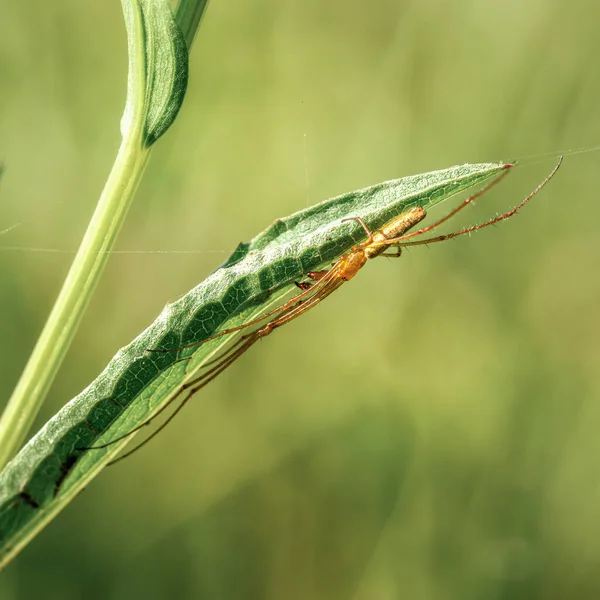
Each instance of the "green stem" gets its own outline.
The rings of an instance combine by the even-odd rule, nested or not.
[[[180,0],[175,11],[175,18],[183,34],[189,50],[192,44],[199,27],[200,22],[204,14],[208,4],[208,0]]]
[[[112,247],[127,213],[149,157],[149,148],[142,149],[141,124],[133,125],[126,133],[97,206],[73,263],[41,335],[0,420],[0,470],[6,465],[22,444],[43,402],[63,360],[107,261],[109,251]],[[177,21],[184,34],[189,49],[205,11],[208,0],[180,0],[176,13]]]
[[[139,135],[124,139],[97,206],[72,265],[50,315],[18,383],[0,420],[0,469],[6,464],[18,449],[25,437],[44,400],[71,342],[108,258],[107,252],[113,245],[125,217],[149,156],[149,150],[142,149]]]

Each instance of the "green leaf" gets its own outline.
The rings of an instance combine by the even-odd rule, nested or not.
[[[0,475],[0,565],[4,565],[96,475],[130,438],[103,449],[89,449],[126,433],[150,417],[226,342],[225,336],[203,345],[168,353],[148,353],[148,349],[178,347],[203,340],[225,327],[245,322],[279,297],[309,272],[329,264],[364,237],[364,231],[355,221],[341,222],[345,217],[360,216],[373,231],[411,207],[420,206],[426,209],[467,188],[503,171],[505,164],[488,163],[462,166],[386,182],[328,200],[275,222],[250,242],[239,246],[232,256],[208,278],[177,301],[167,306],[152,325],[127,346],[121,349],[92,384],[63,408],[22,450]]]
[[[126,108],[122,122],[122,133],[125,138],[128,132],[141,124],[145,146],[150,146],[170,127],[181,107],[187,87],[188,75],[188,51],[184,35],[177,24],[167,0],[122,0],[123,8],[127,30],[130,62],[129,66],[128,95]]]

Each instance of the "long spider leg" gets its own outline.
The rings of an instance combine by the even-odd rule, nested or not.
[[[269,317],[274,315],[287,309],[308,295],[316,292],[315,288],[324,285],[330,276],[334,276],[337,264],[336,262],[326,273],[311,286],[274,309],[264,314],[257,318],[247,322],[241,325],[223,330],[214,335],[197,342],[192,343],[174,348],[164,349],[149,349],[150,352],[162,352],[160,353],[172,352],[198,346],[228,334],[245,329],[249,327],[260,323]]]
[[[147,426],[157,417],[165,411],[187,389],[195,385],[196,392],[210,382],[252,346],[257,340],[271,332],[275,328],[295,318],[319,302],[337,288],[339,284],[330,289],[315,302],[311,302],[313,298],[305,302],[299,301],[299,306],[292,306],[279,317],[258,330],[243,336],[230,348],[208,364],[218,362],[216,365],[198,377],[180,387],[176,394],[151,417],[128,432],[104,444],[89,447],[85,449],[102,449],[114,444],[126,438]],[[156,435],[173,417],[175,413],[168,418],[143,444]],[[122,459],[138,449],[140,445],[116,460]],[[268,332],[262,331],[268,327]],[[344,282],[340,278],[339,283]],[[117,461],[111,461],[110,465]],[[302,310],[298,310],[301,306]],[[180,410],[180,406],[176,412]]]
[[[245,342],[245,341],[252,333],[242,336],[237,340],[228,348],[216,357],[202,364],[199,368],[204,369],[209,366],[221,361],[226,356],[234,351],[238,347]],[[208,374],[210,371],[204,373],[204,375]]]
[[[248,334],[243,344],[233,353],[226,356],[223,361],[223,356],[219,358],[220,363],[204,374],[182,386],[174,396],[152,417],[126,434],[102,446],[93,447],[94,449],[104,447],[132,434],[151,422],[157,416],[163,412],[169,406],[186,390],[194,386],[174,412],[147,439],[108,465],[111,465],[129,456],[143,446],[166,426],[183,407],[194,394],[213,380],[251,347],[254,343],[272,332],[275,328],[279,327],[296,318],[320,302],[344,283],[344,279],[336,279],[329,284],[318,297],[313,297],[297,306],[291,307],[285,314],[252,333]]]
[[[394,239],[386,240],[390,246],[404,247],[428,244],[439,242],[454,238],[489,226],[507,219],[514,215],[526,204],[544,188],[554,176],[562,164],[563,158],[561,155],[557,164],[545,179],[515,207],[503,214],[476,225],[465,228],[455,232],[421,240],[404,242],[413,235],[409,234]]]
[[[194,394],[213,380],[222,372],[226,369],[258,340],[261,336],[252,336],[251,333],[245,344],[213,370],[209,377],[205,374],[191,381],[180,388],[173,398],[152,417],[153,418],[162,412],[176,400],[182,394],[192,386],[194,386],[183,399],[172,414],[150,435],[139,444],[116,459],[106,465],[110,466],[130,456],[135,452],[144,446],[169,424],[188,402]],[[132,430],[128,435],[136,430]]]
[[[153,419],[161,413],[169,406],[187,389],[192,388],[188,393],[174,412],[145,440],[123,455],[107,464],[110,466],[129,456],[141,448],[167,426],[180,411],[193,395],[213,380],[260,339],[271,333],[276,328],[296,318],[320,302],[344,283],[343,279],[339,278],[332,281],[322,290],[322,294],[312,297],[308,300],[290,308],[286,313],[252,333],[247,334],[245,342],[232,354],[227,357],[209,371],[182,386],[174,396],[150,419],[125,435],[110,442],[106,445],[111,444],[133,433],[149,423]],[[105,446],[97,446],[100,448]]]
[[[373,243],[373,234],[369,228],[368,228],[363,219],[359,216],[353,216],[355,217],[351,217],[342,219],[342,222],[352,221],[356,221],[361,225],[368,237],[368,241],[369,243]]]
[[[335,279],[331,287],[325,286],[319,291],[318,298],[313,302],[313,297],[306,301],[300,301],[286,310],[282,315],[258,330],[241,337],[236,343],[215,359],[207,363],[203,367],[215,362],[219,363],[195,379],[182,386],[172,398],[151,417],[128,432],[104,444],[89,447],[85,449],[102,449],[114,444],[126,438],[147,426],[157,417],[165,411],[185,390],[200,383],[196,388],[196,392],[211,381],[238,358],[258,340],[266,335],[276,328],[290,321],[299,316],[333,292],[345,280]],[[117,460],[123,458],[138,449],[137,445],[133,450]],[[152,435],[149,439],[164,427],[165,422]],[[266,327],[270,328],[267,333],[263,332]],[[173,418],[172,414],[167,422]]]
[[[455,208],[437,221],[425,227],[402,236],[402,239],[408,239],[422,235],[436,228],[454,216],[463,209],[470,204],[481,197],[502,181],[509,173],[508,169],[515,165],[507,163],[504,167],[506,170],[474,194],[465,199]]]
[[[245,343],[246,340],[253,335],[254,332],[251,332],[242,336],[233,344],[221,354],[215,358],[208,361],[203,364],[200,368],[203,369],[215,363],[220,362],[229,354],[233,352],[236,348]],[[284,311],[277,317],[270,323],[272,323],[288,312],[295,309],[296,305],[293,305]],[[296,304],[300,305],[308,301],[300,300]],[[211,373],[212,369],[204,373],[205,376]],[[262,326],[265,327],[269,324],[268,323]]]
[[[200,368],[204,368],[216,362],[220,362],[227,354],[232,352],[235,348],[244,343],[245,340],[253,334],[252,332],[241,337],[229,348],[223,353],[217,357],[203,364]],[[306,306],[310,300],[299,300],[293,305],[284,310],[274,319],[269,323],[266,324],[262,327],[267,327],[269,324],[277,326],[277,321],[294,310],[301,305]],[[322,291],[326,286],[323,287],[315,292],[314,288],[314,284],[312,284],[314,295],[321,295]],[[323,271],[321,272],[317,272],[317,275],[321,274],[320,278],[329,273],[329,271]],[[304,308],[300,313],[300,314],[308,309]],[[315,277],[316,282],[320,280]],[[311,273],[308,274],[310,277]],[[309,299],[313,297],[312,295]]]
[[[269,328],[269,332],[289,322],[308,311],[315,306],[341,286],[346,281],[341,278],[337,278],[332,280],[325,286],[321,289],[319,294],[316,294],[305,301],[292,308],[276,319],[268,323],[261,329],[265,329]],[[264,337],[265,333],[260,337]]]
[[[318,289],[314,289],[317,287],[315,283],[310,288],[313,292],[313,296],[309,296],[309,300],[299,300],[286,309],[282,310],[278,316],[269,323],[265,324],[263,328],[270,324],[275,327],[279,326],[277,323],[280,319],[301,306],[304,307],[299,313],[300,315],[308,309],[309,301],[315,296],[321,296],[322,292],[327,286],[327,282]],[[243,336],[237,341],[221,355],[203,364],[201,368],[204,368],[216,362],[220,362],[226,355],[234,350],[238,346],[243,343],[245,339],[252,335],[252,333]],[[320,276],[322,277],[316,281],[323,284],[324,276]],[[319,272],[328,275],[331,271]],[[322,297],[326,297],[330,292]],[[204,374],[207,375],[210,371]]]
[[[246,339],[253,334],[249,334],[237,340],[235,344],[226,350],[225,352],[215,359],[206,363],[199,368],[202,368],[218,361],[220,364],[215,366],[179,389],[175,395],[171,398],[152,416],[126,433],[103,444],[86,448],[86,450],[95,449],[102,449],[110,446],[126,438],[147,426],[166,410],[170,407],[173,402],[187,389],[192,385],[195,385],[203,379],[209,377],[216,371],[220,369],[223,363],[232,352],[242,344],[245,343]],[[239,355],[235,351],[236,357]]]

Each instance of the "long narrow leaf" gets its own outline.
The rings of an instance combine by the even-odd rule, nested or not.
[[[4,565],[95,476],[129,440],[124,440],[101,450],[87,448],[114,439],[142,423],[158,410],[226,340],[220,338],[207,344],[175,352],[161,353],[147,352],[154,348],[175,348],[203,340],[223,328],[244,322],[309,272],[329,264],[365,236],[357,222],[341,222],[346,217],[361,216],[372,230],[413,206],[431,207],[450,196],[501,172],[505,165],[488,163],[462,166],[386,182],[334,198],[275,222],[247,244],[241,244],[227,262],[204,281],[177,301],[167,306],[152,325],[115,356],[92,384],[63,408],[23,449],[0,475],[0,565]],[[179,360],[184,355],[190,360]]]

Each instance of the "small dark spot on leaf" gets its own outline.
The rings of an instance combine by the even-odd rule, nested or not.
[[[35,509],[36,509],[40,508],[40,504],[27,492],[23,491],[19,493],[19,497],[27,504],[31,507]]]

